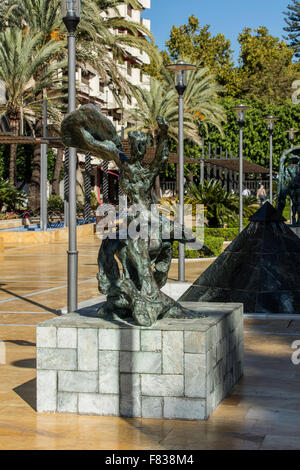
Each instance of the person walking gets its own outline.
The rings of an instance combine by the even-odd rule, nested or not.
[[[264,204],[266,196],[266,191],[263,184],[261,184],[260,187],[257,192],[257,199],[259,200],[260,206],[260,207]]]
[[[250,190],[246,187],[243,191],[242,194],[242,196],[247,197],[249,197],[251,194]]]

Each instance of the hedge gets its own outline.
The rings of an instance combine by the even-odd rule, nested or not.
[[[185,257],[188,259],[202,258],[209,257],[215,257],[219,256],[222,252],[223,244],[225,239],[220,237],[215,237],[206,235],[205,237],[204,244],[211,250],[213,254],[209,256],[205,250],[197,251],[199,250],[191,250],[185,247]],[[178,243],[177,241],[173,243],[173,258],[178,258]]]
[[[239,234],[239,228],[237,227],[235,228],[205,228],[205,237],[210,236],[215,237],[219,237],[224,238],[225,241],[231,241],[235,239]]]

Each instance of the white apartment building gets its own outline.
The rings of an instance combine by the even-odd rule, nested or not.
[[[100,107],[102,111],[113,123],[120,135],[122,127],[121,122],[125,110],[136,106],[136,100],[126,98],[122,100],[122,105],[118,104],[114,97],[113,91],[93,69],[89,65],[85,68],[77,66],[77,97],[82,105],[92,102]],[[109,201],[114,202],[118,193],[119,181],[119,174],[118,169],[113,162],[109,162],[108,168],[100,158],[92,156],[91,162],[92,166],[91,172],[92,188],[99,202],[104,201],[103,189],[105,180],[108,187],[109,195]],[[125,78],[135,86],[140,86],[149,88],[149,77],[141,73],[140,66],[144,64],[149,64],[150,62],[148,55],[139,49],[132,47],[126,47],[127,54],[124,64],[118,63],[119,69]],[[150,21],[141,17],[141,13],[145,10],[151,8],[151,0],[139,0],[141,10],[136,10],[127,5],[122,5],[118,7],[120,15],[128,21],[132,21],[145,27],[150,31],[151,26]],[[85,154],[78,154],[79,166],[77,173],[77,195],[79,199],[83,201],[84,197],[83,188],[84,184],[85,162]],[[112,10],[107,14],[115,17],[115,12]],[[60,191],[63,197],[63,183],[62,181]],[[122,33],[127,35],[127,30]],[[105,12],[101,14],[105,17]]]
[[[114,97],[113,91],[90,66],[85,70],[78,66],[77,73],[77,80],[78,82],[77,95],[81,103],[85,104],[91,101],[100,106],[102,110],[112,121],[119,132],[121,128],[120,122],[122,118],[122,114],[126,109],[136,106],[136,101],[134,98],[130,99],[126,98],[122,100],[122,107],[118,104]],[[149,64],[149,58],[146,53],[136,48],[127,46],[126,51],[127,55],[124,64],[118,64],[122,75],[131,83],[136,86],[149,87],[149,77],[141,73],[139,66],[145,64]],[[125,19],[142,25],[150,30],[151,27],[150,20],[141,18],[141,11],[151,8],[151,0],[139,0],[141,10],[134,10],[128,5],[122,5],[118,7],[120,15]],[[107,15],[114,16],[113,10]],[[122,33],[127,35],[127,30]]]

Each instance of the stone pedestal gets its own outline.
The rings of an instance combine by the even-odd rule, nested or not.
[[[163,319],[151,328],[137,327],[125,322],[105,321],[97,318],[95,307],[89,307],[80,311],[43,322],[37,326],[37,411],[42,412],[68,413],[115,416],[172,419],[206,420],[243,374],[243,310],[241,304],[195,303],[182,303],[185,307],[205,313],[208,317],[191,320],[179,320]]]

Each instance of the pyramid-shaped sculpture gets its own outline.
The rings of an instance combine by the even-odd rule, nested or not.
[[[208,268],[182,296],[179,301],[224,302],[235,302],[244,303],[244,313],[281,313],[300,314],[300,240],[284,222],[284,218],[267,201],[250,219],[250,223],[217,259]]]

